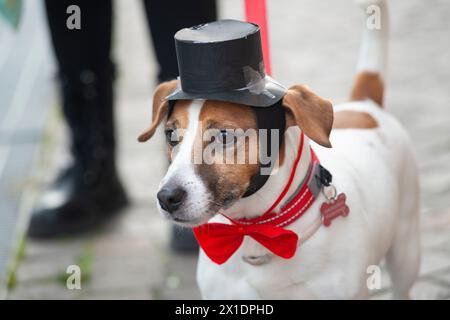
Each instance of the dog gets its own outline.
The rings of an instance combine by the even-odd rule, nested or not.
[[[417,167],[412,143],[398,121],[383,108],[384,78],[388,39],[387,6],[384,0],[359,1],[365,11],[370,4],[376,5],[383,20],[381,29],[365,29],[358,65],[358,73],[348,102],[333,106],[303,85],[292,86],[281,101],[286,113],[286,129],[274,171],[262,188],[250,197],[242,197],[260,165],[253,164],[194,163],[192,159],[193,150],[204,145],[198,131],[214,125],[219,130],[232,128],[257,129],[256,119],[248,107],[235,103],[206,100],[178,100],[167,118],[169,104],[163,99],[179,85],[176,80],[159,85],[154,95],[152,125],[138,140],[145,141],[152,137],[160,123],[165,122],[168,153],[171,164],[160,185],[158,209],[164,217],[182,226],[194,227],[207,223],[230,223],[229,219],[254,219],[274,203],[289,179],[299,152],[301,157],[284,201],[292,195],[308,173],[312,160],[312,149],[322,165],[333,174],[333,186],[338,193],[344,194],[348,216],[333,217],[331,226],[318,225],[311,229],[321,218],[321,207],[330,200],[325,193],[320,193],[315,201],[299,219],[285,227],[300,236],[299,246],[294,256],[288,259],[277,256],[251,237],[245,237],[237,251],[223,264],[215,264],[201,249],[198,263],[197,280],[204,299],[366,299],[370,293],[367,283],[370,267],[379,265],[384,258],[392,280],[393,296],[397,299],[408,299],[410,290],[417,276],[420,262],[419,237],[419,189]],[[168,189],[171,193],[171,203],[161,200]],[[174,139],[177,129],[184,132]],[[281,210],[279,204],[274,212]],[[304,133],[304,142],[299,143]]]

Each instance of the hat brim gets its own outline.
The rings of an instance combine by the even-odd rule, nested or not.
[[[183,91],[181,87],[179,87],[164,99],[171,101],[176,100],[184,100],[199,99],[223,101],[242,104],[257,107],[268,107],[276,103],[283,98],[287,91],[285,87],[267,75],[258,86],[261,87],[257,90],[250,88],[244,88],[230,91],[215,93],[188,93]]]

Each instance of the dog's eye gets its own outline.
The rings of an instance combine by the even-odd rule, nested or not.
[[[179,142],[179,138],[175,130],[171,129],[167,129],[166,131],[165,129],[166,140],[169,145],[173,147],[177,145]]]
[[[234,144],[236,141],[236,137],[233,131],[232,130],[228,130],[225,129],[221,130],[215,135],[214,140],[215,142],[224,146],[229,146],[234,145]]]

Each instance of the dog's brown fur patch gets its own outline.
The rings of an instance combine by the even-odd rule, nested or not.
[[[378,105],[383,106],[384,86],[383,82],[379,74],[371,72],[365,71],[358,74],[356,78],[350,97],[350,101],[361,101],[366,99],[370,99],[377,103]]]
[[[189,107],[193,100],[177,100],[175,103],[174,108],[172,112],[165,125],[166,130],[169,128],[174,129],[187,129],[189,120],[188,111]],[[173,148],[167,143],[167,154],[169,161],[172,161],[173,151],[172,153]]]
[[[152,122],[149,128],[137,138],[139,142],[145,142],[151,138],[155,134],[156,130],[159,125],[163,120],[167,113],[168,107],[169,106],[168,101],[163,99],[166,97],[178,86],[178,81],[176,80],[166,82],[162,83],[156,88],[153,98],[152,113]]]
[[[174,106],[173,112],[171,114],[166,123],[166,127],[177,124],[176,125],[180,128],[187,128],[189,119],[188,118],[188,109],[190,105],[192,102],[192,100],[177,100]]]
[[[235,129],[240,128],[245,130],[249,128],[256,128],[256,119],[253,113],[249,107],[239,104],[228,102],[217,101],[211,100],[207,100],[204,105],[199,116],[199,120],[205,122],[210,122],[212,121],[219,124],[225,128]]]
[[[369,114],[365,112],[362,112],[350,110],[339,111],[334,113],[333,129],[347,129],[351,128],[360,129],[370,129],[377,128],[378,124],[376,120]]]
[[[233,164],[215,163],[210,165],[206,164],[201,164],[197,166],[197,170],[213,193],[216,202],[225,203],[229,201],[235,200],[244,194],[248,187],[251,177],[256,174],[260,166],[256,163],[252,164],[248,163],[250,148],[249,143],[244,143],[245,149],[246,163],[242,164],[232,163]],[[245,106],[228,102],[213,101],[207,100],[200,113],[199,119],[203,127],[203,131],[213,128],[218,129],[240,129],[244,130],[257,128],[256,119],[251,109]],[[238,147],[234,147],[236,153]]]
[[[320,97],[309,90],[306,86],[300,85],[296,85],[289,89],[283,99],[283,105],[287,111],[287,126],[291,126],[295,125],[301,128],[305,134],[311,139],[322,146],[331,147],[329,136],[332,127],[333,119],[333,111],[331,102]]]

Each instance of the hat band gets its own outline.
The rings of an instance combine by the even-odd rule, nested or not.
[[[231,75],[227,74],[222,77],[223,78],[229,79],[229,81],[219,80],[214,80],[209,78],[205,78],[193,76],[192,78],[188,76],[184,75],[180,78],[180,82],[182,90],[187,93],[197,94],[202,93],[218,93],[231,91],[238,90],[245,90],[256,91],[264,85],[265,73],[258,73],[257,77],[254,76],[251,80],[247,82],[242,72],[239,73],[239,77],[235,76],[230,79]]]
[[[214,77],[203,77],[196,74],[182,74],[179,78],[182,90],[187,93],[195,94],[210,93],[217,93],[233,91],[240,91],[247,90],[255,94],[261,94],[265,89],[266,77],[263,66],[259,71],[254,69],[249,66],[245,66],[240,70],[233,73],[231,69],[225,74]]]

